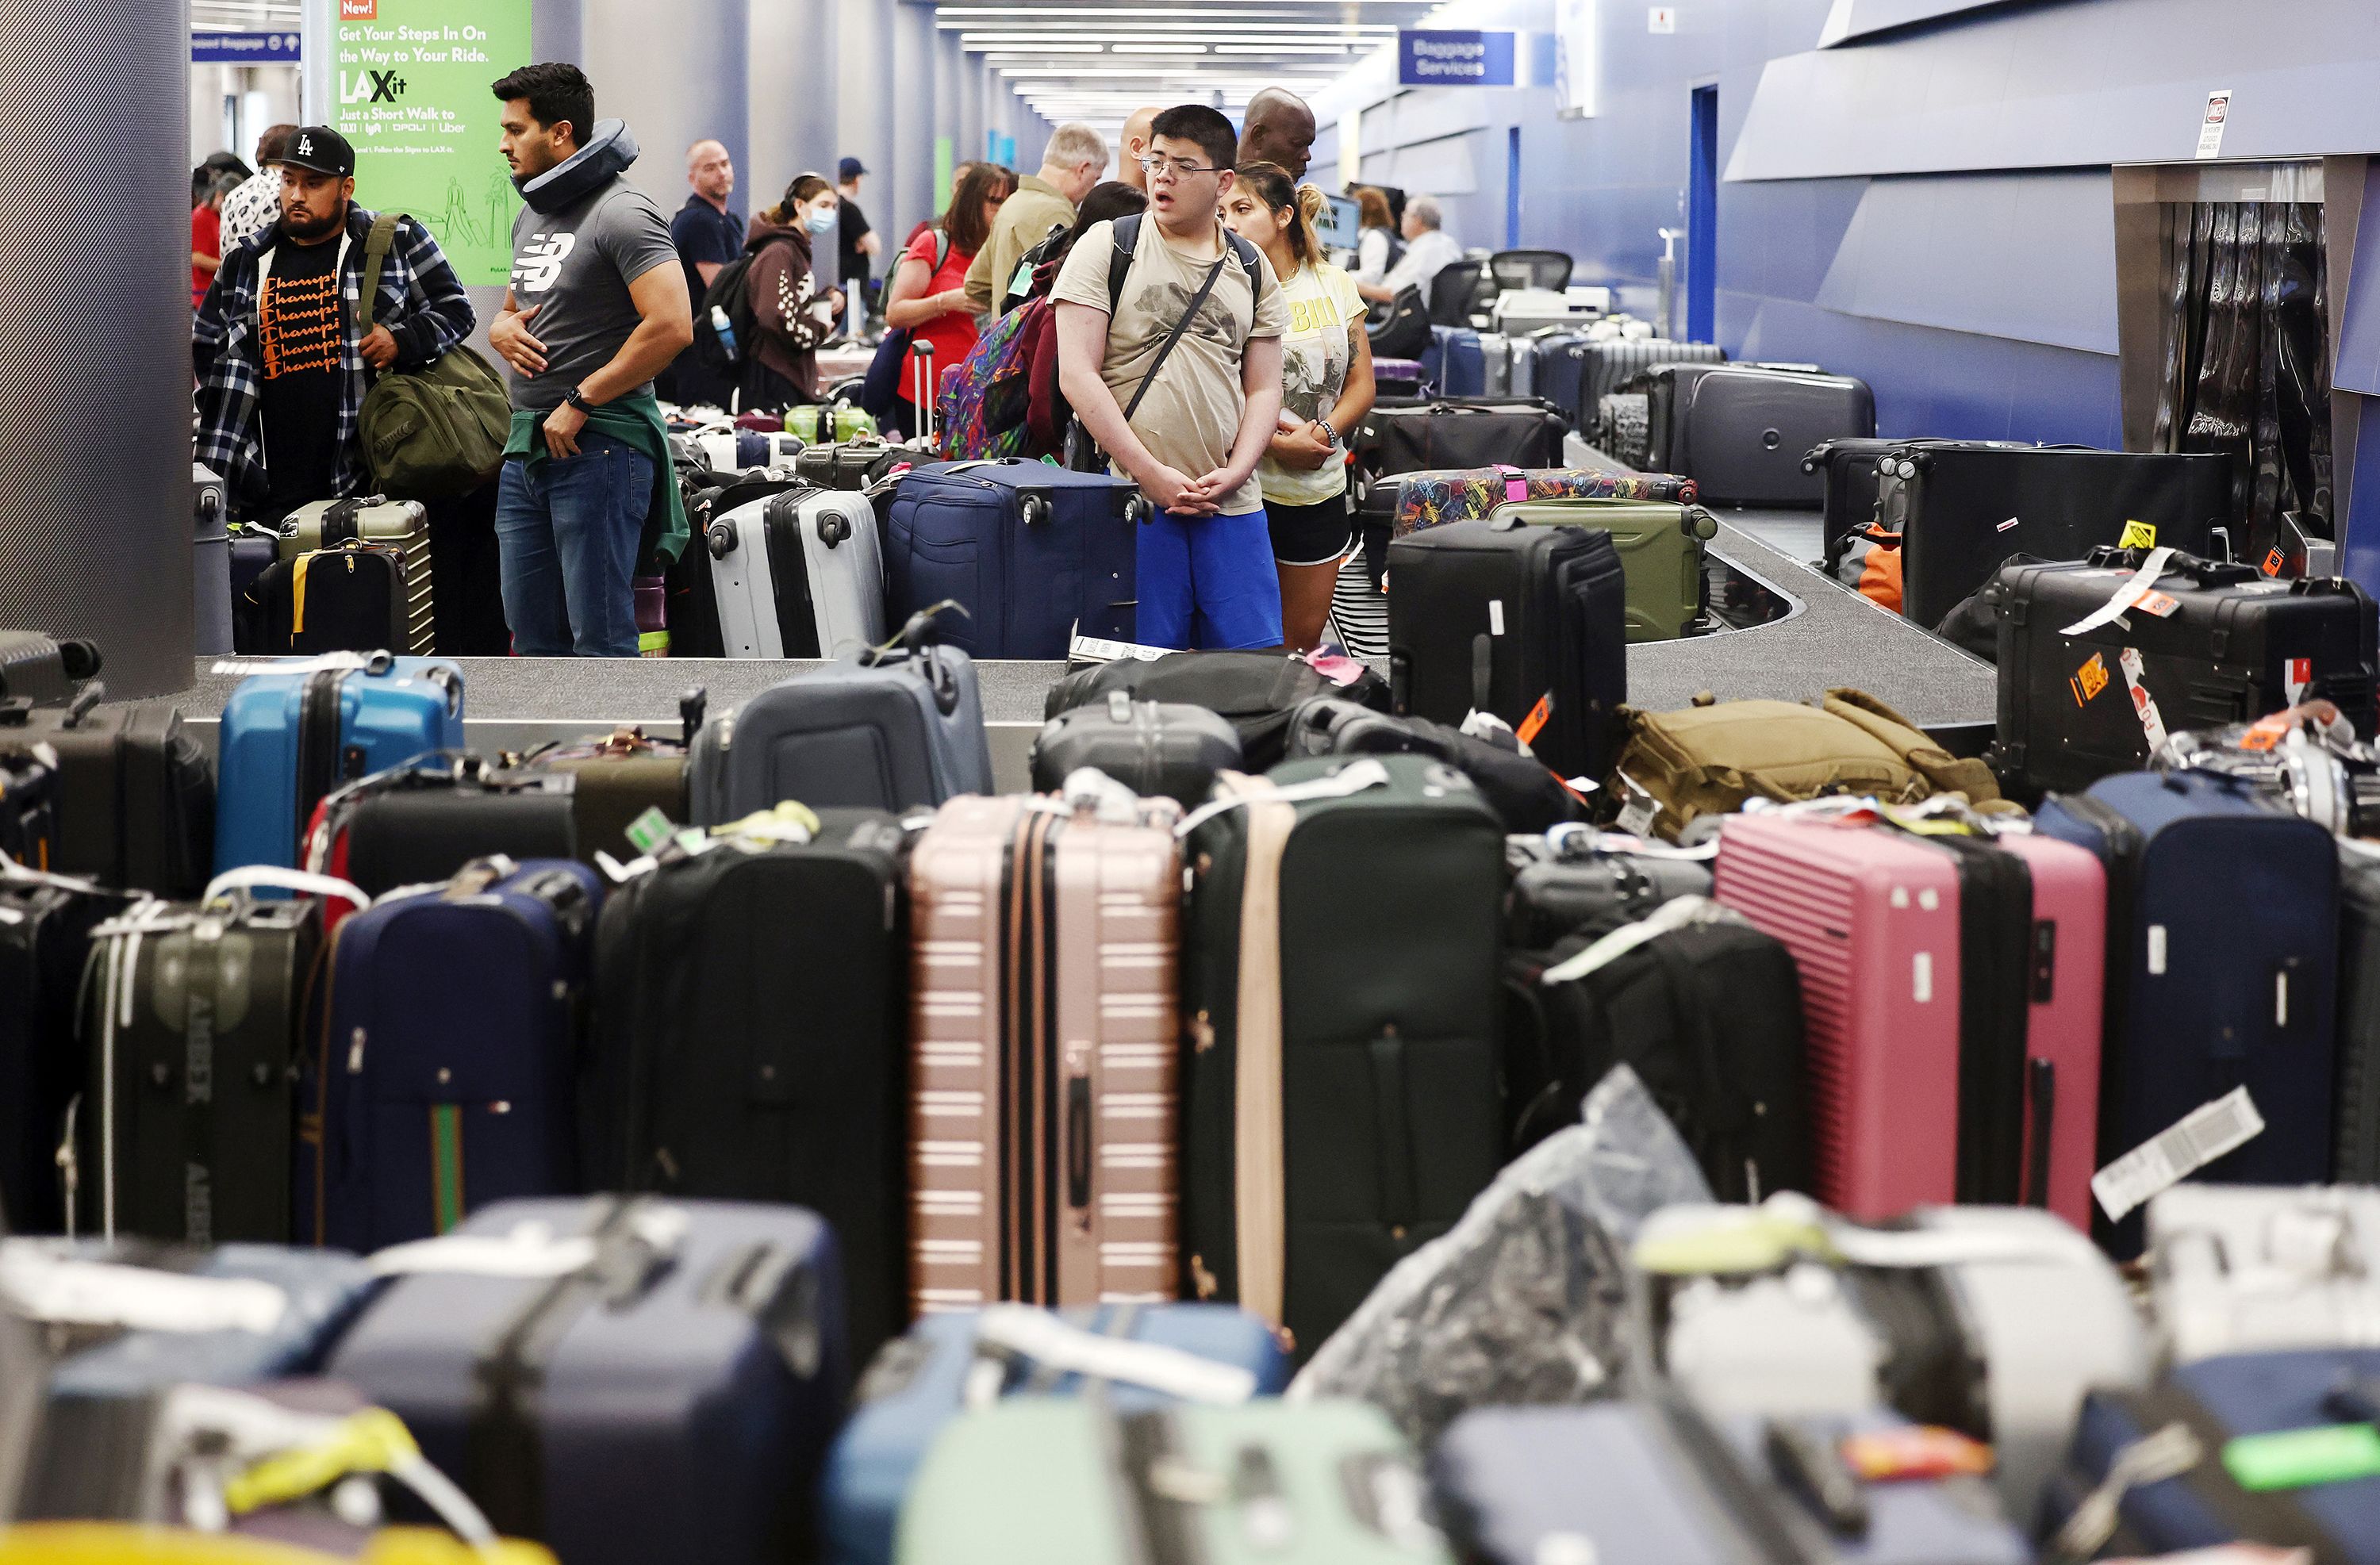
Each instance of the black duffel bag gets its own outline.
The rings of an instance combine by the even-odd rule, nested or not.
[[[1434,400],[1386,398],[1378,400],[1357,432],[1353,447],[1357,466],[1366,479],[1415,471],[1503,465],[1528,469],[1562,467],[1566,423],[1553,404],[1535,397],[1478,397]]]
[[[1433,342],[1428,307],[1418,286],[1410,285],[1402,289],[1386,305],[1383,319],[1367,323],[1366,330],[1373,357],[1419,361]]]

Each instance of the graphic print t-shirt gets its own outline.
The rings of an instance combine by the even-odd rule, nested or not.
[[[1257,251],[1253,279],[1228,254],[1216,285],[1163,364],[1129,425],[1157,459],[1195,479],[1228,461],[1245,405],[1240,376],[1245,346],[1252,338],[1281,336],[1289,315],[1269,262]],[[1165,240],[1155,220],[1142,223],[1132,263],[1109,331],[1102,376],[1122,407],[1129,405],[1155,356],[1215,263],[1212,257],[1185,256]],[[1114,244],[1111,223],[1094,223],[1078,237],[1052,289],[1053,299],[1109,310],[1109,261]],[[1262,509],[1261,491],[1255,476],[1218,507],[1223,515],[1246,515]],[[1218,222],[1215,245],[1222,249],[1222,229]]]
[[[1349,273],[1328,262],[1310,261],[1300,266],[1280,289],[1290,316],[1284,340],[1283,409],[1307,421],[1328,415],[1342,394],[1352,358],[1351,323],[1359,327],[1365,318],[1365,305]],[[1320,503],[1344,491],[1348,479],[1344,461],[1328,458],[1318,469],[1305,470],[1281,466],[1269,455],[1258,464],[1258,478],[1266,498],[1285,504],[1302,505]]]
[[[337,238],[305,247],[285,237],[273,247],[259,308],[260,406],[261,435],[273,506],[281,511],[334,493],[345,341],[338,262],[343,245]]]
[[[569,207],[548,213],[525,205],[515,221],[511,291],[520,309],[540,309],[524,326],[543,346],[548,368],[531,379],[505,363],[507,388],[516,409],[550,410],[561,403],[565,393],[612,359],[640,321],[629,285],[660,265],[680,266],[669,223],[650,198],[616,177]]]

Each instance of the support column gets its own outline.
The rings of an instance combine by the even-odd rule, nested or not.
[[[688,192],[686,152],[694,141],[707,138],[722,142],[739,168],[748,164],[745,41],[748,30],[747,0],[672,0],[665,23],[658,25],[650,0],[582,0],[582,65],[594,88],[597,118],[624,118],[639,144],[641,154],[625,176],[668,213],[683,203]]]
[[[936,66],[934,9],[929,5],[904,3],[892,6],[892,79],[897,92],[893,148],[887,175],[892,199],[888,209],[895,237],[905,234],[917,221],[941,211],[934,185],[933,142],[940,121],[939,112],[925,115],[917,111],[933,97]]]
[[[87,636],[100,643],[110,696],[153,696],[182,690],[193,682],[192,505],[189,477],[188,49],[187,14],[125,0],[0,0],[0,54],[11,62],[8,88],[0,100],[0,272],[8,284],[0,303],[0,626]]]
[[[748,215],[775,204],[795,174],[810,169],[832,178],[835,163],[841,58],[838,0],[748,0],[748,93],[750,160],[739,178],[738,208]]]

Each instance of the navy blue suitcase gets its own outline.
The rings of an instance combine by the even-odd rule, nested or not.
[[[823,1486],[825,1557],[836,1565],[892,1565],[899,1508],[937,1433],[970,1407],[969,1379],[986,1366],[998,1376],[998,1395],[1081,1395],[1093,1385],[1120,1415],[1167,1404],[1172,1398],[1125,1379],[1092,1379],[980,1342],[977,1311],[927,1316],[880,1352],[860,1382],[852,1413],[829,1457]],[[1278,1395],[1289,1379],[1290,1362],[1277,1334],[1259,1318],[1230,1305],[1184,1304],[1148,1306],[1106,1305],[1056,1312],[1058,1318],[1099,1336],[1167,1349],[1249,1372],[1255,1395]]]
[[[1585,370],[1583,348],[1587,339],[1580,333],[1549,333],[1531,338],[1531,394],[1555,405],[1573,428],[1585,428],[1583,419],[1591,418],[1593,409],[1582,413],[1582,384]]]
[[[1448,397],[1481,396],[1487,394],[1485,355],[1478,333],[1469,328],[1437,325],[1432,327],[1433,345],[1421,356],[1425,373],[1438,395]]]
[[[646,1565],[663,1559],[717,1565],[772,1565],[810,1557],[818,1471],[849,1387],[841,1274],[833,1236],[815,1215],[793,1207],[598,1197],[502,1203],[477,1213],[454,1233],[380,1256],[377,1266],[408,1269],[342,1338],[324,1372],[400,1415],[431,1463],[462,1485],[501,1535],[539,1539],[573,1565]],[[544,1275],[500,1275],[512,1263],[542,1265]]]
[[[1569,1407],[1490,1408],[1464,1414],[1444,1435],[1429,1462],[1439,1511],[1462,1559],[1483,1565],[1546,1565],[1549,1561],[1658,1561],[1665,1565],[1734,1565],[1746,1560],[1858,1565],[2026,1565],[2034,1554],[1978,1477],[1866,1484],[1828,1460],[1842,1436],[1906,1427],[1897,1416],[1876,1413],[1854,1419],[1706,1420],[1677,1398]],[[1840,1488],[1810,1484],[1792,1459],[1803,1451],[1815,1456]]]
[[[236,686],[222,713],[218,743],[218,802],[214,866],[217,873],[250,865],[294,867],[301,859],[300,839],[320,799],[340,783],[387,769],[427,752],[462,749],[464,684],[459,666],[445,661],[393,657],[383,652],[291,661],[292,672],[255,673]]]
[[[2326,829],[2265,803],[2240,781],[2204,772],[2127,773],[2101,780],[2083,795],[2052,795],[2035,818],[2039,831],[2095,851],[2107,867],[2108,892],[2107,997],[2098,1157],[2102,1166],[2159,1135],[2198,1109],[2245,1086],[2266,1128],[2192,1177],[2215,1183],[2326,1183],[2331,1174],[2338,877],[2337,852]],[[2101,1211],[2101,1237],[2121,1257],[2139,1251],[2139,1215],[2108,1228]]]
[[[1063,660],[1075,635],[1132,642],[1136,631],[1136,523],[1148,517],[1148,505],[1129,480],[1014,458],[926,465],[908,471],[891,504],[883,541],[888,584],[888,618],[894,623],[946,599],[959,602],[971,617],[945,616],[939,628],[943,642],[976,658]]]
[[[2380,1475],[2250,1491],[2232,1478],[2225,1449],[2239,1437],[2351,1426],[2345,1434],[2368,1436],[2380,1378],[2380,1349],[2334,1349],[2216,1357],[2177,1367],[2149,1392],[2094,1391],[2082,1404],[2069,1461],[2046,1499],[2046,1521],[2089,1543],[2079,1558],[2107,1554],[2167,1556],[2243,1540],[2286,1549],[2307,1548],[2325,1565],[2380,1565]],[[2082,1499],[2100,1486],[2116,1458],[2153,1436],[2171,1446],[2177,1427],[2196,1443],[2196,1460],[2176,1474],[2123,1488],[2113,1518],[2100,1517],[2096,1526],[2075,1517]],[[2192,1450],[2184,1441],[2174,1463]]]
[[[448,1231],[472,1210],[499,1200],[579,1193],[577,1075],[582,1056],[593,928],[603,893],[599,876],[577,861],[484,859],[468,866],[444,886],[382,899],[341,924],[333,958],[328,1025],[304,1065],[297,1232],[339,1247],[366,1251]]]

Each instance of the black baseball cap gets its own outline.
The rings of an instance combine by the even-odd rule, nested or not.
[[[353,176],[356,162],[354,149],[345,137],[326,126],[300,127],[289,136],[282,155],[277,162],[283,164],[343,177]]]
[[[864,175],[868,172],[858,158],[845,156],[839,163],[839,177],[842,182],[848,182]]]

